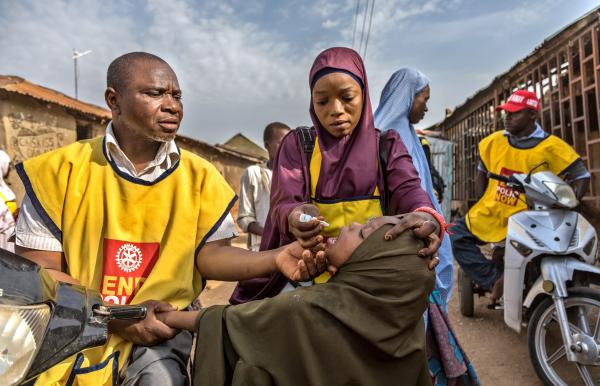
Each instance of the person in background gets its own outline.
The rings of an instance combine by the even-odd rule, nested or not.
[[[15,221],[18,211],[15,194],[6,182],[11,170],[11,161],[9,155],[4,151],[0,150],[0,198],[2,199],[0,203],[0,248],[14,252],[14,243],[13,236],[15,229]]]
[[[503,110],[505,114],[505,130],[496,131],[480,141],[479,146],[480,159],[476,181],[476,187],[479,200],[469,210],[466,216],[458,220],[452,228],[452,245],[456,259],[469,278],[482,288],[489,291],[493,303],[499,300],[503,293],[503,272],[498,270],[495,263],[484,256],[479,247],[484,244],[501,242],[506,238],[508,219],[514,214],[527,209],[526,204],[519,192],[513,190],[505,184],[487,177],[488,172],[506,176],[518,173],[529,173],[534,167],[538,171],[548,170],[561,177],[572,186],[578,199],[582,198],[589,185],[590,175],[582,159],[569,144],[558,137],[545,132],[537,122],[540,103],[535,93],[525,90],[517,90],[496,110]]]
[[[420,142],[424,152],[429,165],[431,180],[432,178],[432,184],[434,191],[434,195],[437,200],[437,202],[441,204],[443,201],[444,195],[444,191],[446,186],[443,179],[433,163],[431,144],[425,135],[420,133],[417,133]]]
[[[13,252],[15,251],[14,237],[13,237],[15,230],[15,219],[8,206],[2,201],[0,201],[0,248]]]
[[[419,175],[421,186],[428,194],[437,211],[441,212],[433,184],[429,157],[413,126],[422,120],[427,110],[427,102],[430,97],[429,79],[417,70],[404,68],[395,72],[384,86],[378,107],[375,113],[375,124],[382,130],[390,130],[398,133],[412,158],[412,162]],[[449,300],[451,296],[454,279],[453,259],[450,240],[446,234],[439,249],[440,263],[436,269],[436,282],[435,289],[429,297],[430,304],[425,315],[427,331],[427,350],[429,366],[435,385],[455,384],[460,385],[478,385],[478,378],[475,371],[457,340],[447,316]]]
[[[437,211],[442,213],[435,194],[428,160],[413,125],[421,121],[428,110],[427,105],[430,95],[429,79],[418,70],[404,68],[395,72],[384,86],[378,107],[374,115],[375,125],[382,130],[394,130],[399,134],[405,146],[412,158],[412,162],[418,174],[422,188],[427,192]],[[454,281],[453,259],[450,238],[446,235],[439,250],[440,263],[436,269],[437,276],[436,283],[436,290],[442,302],[441,306],[446,312],[451,295]]]
[[[11,160],[8,154],[4,151],[0,149],[0,197],[4,202],[8,208],[11,214],[16,218],[18,208],[17,207],[16,197],[14,192],[12,190],[8,185],[6,181],[10,173],[11,167]]]
[[[245,171],[241,179],[240,190],[240,199],[238,211],[237,223],[243,231],[248,233],[248,249],[254,251],[258,251],[260,247],[261,239],[269,209],[272,173],[272,169],[275,156],[280,144],[285,136],[289,133],[290,129],[288,126],[280,122],[272,122],[265,127],[263,135],[264,145],[268,152],[269,158],[267,162],[263,164],[250,166]]]

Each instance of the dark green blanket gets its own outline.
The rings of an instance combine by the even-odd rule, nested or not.
[[[272,298],[234,306],[214,306],[201,311],[197,321],[198,336],[193,379],[194,385],[218,386],[223,385],[283,385],[287,386],[336,385],[386,386],[391,385],[432,385],[426,361],[423,314],[428,304],[428,295],[434,286],[435,274],[427,268],[427,260],[416,256],[422,245],[409,231],[390,243],[382,239],[387,226],[375,232],[357,248],[350,259],[328,283],[299,288]]]

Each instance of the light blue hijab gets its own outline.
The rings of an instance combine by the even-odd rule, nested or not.
[[[418,137],[412,125],[409,121],[409,115],[415,96],[431,83],[428,78],[418,70],[404,68],[395,72],[386,84],[382,92],[379,105],[374,115],[375,126],[383,131],[393,129],[398,132],[411,157],[421,180],[421,187],[427,191],[437,211],[443,213],[435,197],[429,166],[426,156]],[[453,256],[449,237],[446,235],[439,250],[440,263],[436,268],[437,277],[436,282],[436,287],[442,300],[445,302],[444,307],[447,312],[447,305],[450,298],[454,280],[453,269]]]

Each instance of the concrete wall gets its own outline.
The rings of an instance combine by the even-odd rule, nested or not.
[[[0,92],[0,145],[9,155],[13,160],[14,164],[75,141],[76,135],[76,119],[55,105],[45,103],[26,96],[13,93]],[[24,189],[14,169],[6,180],[17,196],[19,206],[24,193]]]
[[[92,137],[104,133],[104,124],[70,114],[66,109],[51,103],[47,103],[27,96],[0,90],[0,147],[7,152],[15,164],[38,155],[77,141],[77,126],[87,126]],[[19,206],[24,194],[24,188],[16,172],[13,169],[6,180],[17,196]]]

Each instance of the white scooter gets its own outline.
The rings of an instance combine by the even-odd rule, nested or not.
[[[489,173],[488,177],[505,183],[508,187],[525,194],[528,210],[510,216],[504,254],[504,319],[506,324],[517,333],[521,331],[524,320],[528,319],[528,342],[530,358],[538,376],[547,385],[600,385],[600,291],[589,286],[600,283],[600,268],[594,266],[597,258],[597,234],[594,228],[583,216],[572,210],[579,204],[572,188],[553,173],[545,171],[532,174],[533,170],[528,174],[515,174],[509,177]],[[466,316],[473,316],[473,293],[478,289],[461,269],[459,273],[459,298],[461,313]]]

